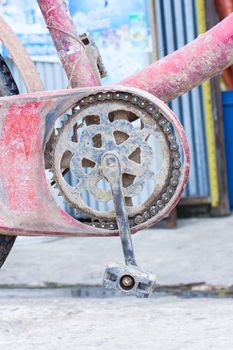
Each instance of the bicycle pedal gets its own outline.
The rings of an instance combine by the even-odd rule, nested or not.
[[[156,279],[155,275],[149,272],[145,271],[140,268],[136,266],[130,265],[131,266],[115,264],[114,263],[108,265],[105,271],[103,279],[103,284],[106,288],[111,289],[119,290],[124,293],[128,295],[133,295],[140,298],[148,298],[154,290],[156,283]]]

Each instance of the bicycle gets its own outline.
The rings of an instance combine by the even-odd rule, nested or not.
[[[0,65],[0,77],[3,95],[14,95],[0,98],[1,111],[0,162],[1,167],[0,182],[0,217],[1,227],[0,266],[4,261],[13,245],[16,236],[21,235],[107,236],[120,235],[126,266],[112,264],[107,267],[104,277],[104,285],[140,297],[149,297],[155,286],[155,276],[137,266],[130,234],[157,223],[174,208],[181,196],[188,178],[189,166],[189,153],[187,140],[182,127],[175,115],[164,103],[217,74],[233,62],[232,15],[187,46],[148,67],[142,71],[114,86],[100,86],[101,76],[106,74],[97,48],[88,36],[77,37],[73,23],[64,0],[37,0],[72,89],[44,92],[42,84],[29,57],[6,23],[0,19],[0,35],[20,72],[29,93],[19,95],[12,76],[2,58]],[[68,204],[82,215],[82,221],[72,217],[56,203],[54,185]],[[107,212],[92,206],[84,200],[84,191],[98,202],[105,202],[109,204]],[[152,194],[141,203],[137,203],[137,197],[149,183]],[[47,171],[52,171],[52,177],[45,176]]]

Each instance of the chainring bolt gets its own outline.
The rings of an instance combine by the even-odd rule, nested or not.
[[[105,165],[108,167],[114,167],[116,163],[117,160],[115,156],[110,156],[112,155],[105,157]]]

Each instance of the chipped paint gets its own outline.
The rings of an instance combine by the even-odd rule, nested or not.
[[[172,199],[156,218],[156,220],[151,219],[131,230],[134,232],[149,226],[162,219],[178,202],[186,184],[189,170],[189,154],[187,142],[184,132],[177,118],[161,100],[168,101],[198,85],[206,79],[218,74],[233,62],[233,13],[219,24],[186,46],[143,70],[135,75],[124,80],[123,84],[141,88],[141,91],[134,88],[120,87],[88,88],[29,94],[13,97],[0,98],[1,109],[0,142],[1,151],[0,158],[1,173],[0,178],[1,183],[0,200],[0,228],[2,234],[23,235],[56,235],[99,236],[116,235],[116,231],[101,230],[81,223],[70,216],[56,204],[45,175],[44,166],[44,140],[48,140],[52,128],[57,117],[68,110],[75,102],[91,93],[104,92],[110,90],[128,92],[138,95],[149,100],[161,109],[178,134],[184,151],[184,164],[180,182]],[[61,49],[61,41],[66,48],[73,47],[74,54],[61,55],[61,59],[72,87],[96,86],[99,82],[92,70],[82,43],[77,38],[71,18],[69,17],[65,1],[61,0],[38,0],[39,4],[58,51]],[[159,97],[160,101],[151,95]],[[64,22],[66,26],[64,31]]]
[[[0,180],[1,184],[0,201],[0,214],[1,232],[5,234],[26,235],[56,235],[97,236],[116,235],[117,231],[105,230],[86,225],[74,219],[61,208],[56,203],[45,174],[44,153],[44,140],[48,113],[53,120],[49,120],[53,128],[56,118],[72,107],[79,100],[93,93],[112,91],[117,91],[135,94],[155,105],[162,110],[163,114],[176,130],[184,150],[185,159],[179,183],[173,196],[168,205],[164,207],[156,218],[156,220],[152,218],[145,223],[139,225],[131,230],[134,232],[159,220],[171,210],[179,199],[187,181],[189,166],[189,155],[187,141],[180,123],[168,107],[159,100],[151,95],[137,89],[118,86],[65,90],[50,92],[44,92],[0,98],[0,104],[4,113],[1,117],[2,124],[0,131],[0,147],[2,151],[0,155],[0,165],[1,169]]]

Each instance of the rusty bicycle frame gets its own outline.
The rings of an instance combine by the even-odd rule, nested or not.
[[[43,85],[30,58],[8,25],[0,18],[0,38],[10,53],[28,90],[28,94],[10,97],[0,98],[1,132],[0,146],[3,150],[0,160],[3,187],[7,192],[7,201],[3,194],[3,190],[0,191],[0,225],[1,233],[9,235],[34,235],[47,234],[60,235],[105,236],[117,234],[117,231],[101,230],[84,224],[73,219],[53,202],[50,194],[46,194],[47,186],[43,177],[44,167],[41,158],[31,158],[30,152],[39,152],[41,156],[46,135],[46,123],[69,108],[77,99],[99,91],[132,91],[145,98],[152,95],[156,104],[166,109],[162,101],[166,102],[182,94],[221,72],[233,63],[233,14],[186,46],[122,81],[118,85],[107,87],[100,87],[100,77],[81,40],[77,37],[75,28],[64,0],[37,0],[40,8],[57,50],[58,54],[68,77],[71,89],[53,92],[43,92]],[[179,190],[179,194],[159,216],[157,221],[167,214],[177,203],[187,182],[188,168],[183,175]],[[169,115],[182,140],[187,164],[189,160],[187,141],[182,128],[174,115]],[[139,230],[153,223],[152,221],[146,224],[139,225]],[[35,189],[36,185],[41,188],[41,195]],[[8,162],[5,161],[7,155]]]

